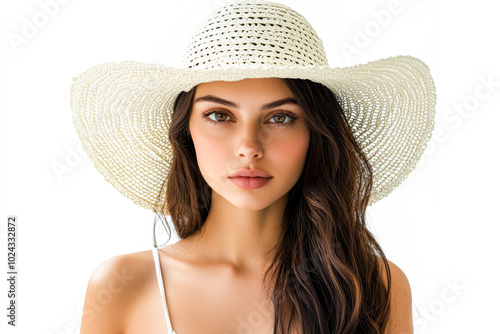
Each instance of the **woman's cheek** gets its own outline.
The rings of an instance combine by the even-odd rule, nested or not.
[[[281,142],[280,150],[285,156],[285,160],[295,164],[303,162],[307,153],[308,148],[310,139],[309,140],[310,135],[308,131],[302,131],[294,135],[288,137]]]
[[[224,144],[228,145],[226,140],[226,144],[221,136],[215,136],[208,134],[200,133],[196,139],[195,146],[199,164],[205,162],[211,163],[218,160],[218,156],[221,155],[225,148]]]

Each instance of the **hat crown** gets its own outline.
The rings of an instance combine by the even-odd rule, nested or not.
[[[247,0],[230,3],[218,9],[204,19],[191,37],[183,59],[183,66],[187,68],[212,69],[225,68],[233,66],[243,66],[247,67],[258,66],[329,66],[322,43],[316,32],[303,16],[290,8],[281,4],[265,1]]]

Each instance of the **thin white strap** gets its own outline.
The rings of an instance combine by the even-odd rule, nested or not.
[[[167,325],[168,333],[173,334],[177,334],[173,331],[169,315],[166,299],[162,276],[158,250],[155,246],[152,250],[153,252],[153,256],[154,258],[157,277],[159,287],[163,303],[166,321],[167,321]]]

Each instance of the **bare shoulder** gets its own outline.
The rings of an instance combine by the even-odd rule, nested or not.
[[[413,334],[412,307],[412,297],[410,284],[408,279],[403,270],[387,259],[391,278],[390,302],[391,306],[389,324],[385,334]],[[387,288],[387,275],[383,260],[379,257],[379,261],[383,282]]]
[[[387,260],[389,267],[390,274],[391,278],[391,285],[398,285],[407,289],[410,290],[410,287],[408,279],[404,272],[395,264],[389,260]],[[378,257],[380,269],[384,283],[387,287],[387,275],[384,264],[383,260],[379,257]]]
[[[124,319],[132,304],[145,286],[144,282],[148,281],[151,277],[153,265],[153,258],[151,250],[115,256],[101,263],[93,272],[88,282],[83,311],[80,333],[83,334],[92,333],[96,334],[101,333],[113,333],[118,334],[124,332]]]

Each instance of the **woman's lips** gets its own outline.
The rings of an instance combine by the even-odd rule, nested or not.
[[[255,177],[230,177],[230,179],[233,183],[241,188],[246,189],[255,189],[260,188],[266,184],[270,181],[272,177],[271,178]]]

